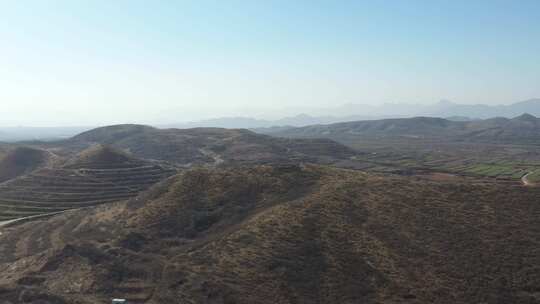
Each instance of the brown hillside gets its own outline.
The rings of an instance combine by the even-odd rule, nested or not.
[[[110,147],[112,146],[97,144],[81,152],[73,159],[67,162],[65,167],[74,168],[105,167],[116,167],[125,165],[129,165],[135,163],[140,162],[123,151]]]
[[[113,297],[124,297],[135,303],[538,303],[540,249],[540,189],[488,184],[472,184],[457,182],[436,182],[375,175],[323,167],[262,166],[253,168],[191,170],[172,178],[130,201],[67,213],[48,219],[3,229],[0,240],[0,298],[9,303],[106,303]]]
[[[498,117],[490,119],[471,121],[452,121],[440,118],[428,117],[422,117],[391,119],[356,121],[322,125],[315,125],[275,131],[271,129],[263,130],[272,135],[293,138],[328,138],[342,143],[349,144],[368,139],[394,139],[398,138],[413,139],[423,139],[466,142],[539,144],[540,138],[540,119],[526,113],[512,119]]]
[[[47,151],[26,147],[15,147],[0,160],[0,183],[28,173],[38,168],[46,165],[49,159],[50,155]]]
[[[120,125],[100,128],[89,131],[75,137],[67,142],[60,143],[63,149],[88,147],[97,143],[106,145],[126,151],[139,158],[158,160],[185,167],[198,165],[287,163],[302,161],[330,163],[340,159],[348,159],[356,153],[350,149],[329,139],[300,139],[296,140],[276,138],[241,129],[202,128],[184,129],[160,129],[137,125]]]

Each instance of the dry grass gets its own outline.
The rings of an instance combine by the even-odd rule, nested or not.
[[[476,185],[454,180],[434,181],[408,179],[314,166],[264,166],[255,168],[209,169],[191,170],[168,180],[126,204],[116,204],[65,214],[46,220],[11,228],[0,237],[0,286],[4,285],[3,298],[14,299],[25,289],[30,288],[43,298],[64,299],[54,303],[91,303],[105,301],[115,296],[130,298],[138,303],[538,303],[540,252],[540,220],[539,189],[487,183]],[[25,252],[12,251],[14,242]]]

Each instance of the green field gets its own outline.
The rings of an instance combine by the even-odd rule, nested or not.
[[[522,176],[535,169],[535,167],[528,165],[519,164],[511,163],[506,163],[484,163],[474,164],[471,166],[467,167],[460,172],[484,176],[513,179],[520,179]]]
[[[357,157],[356,160],[360,162],[365,162],[373,165],[368,170],[373,171],[388,171],[391,169],[406,170],[427,169],[451,173],[512,180],[519,180],[525,175],[530,172],[535,172],[528,177],[531,182],[540,182],[540,161],[533,159],[524,160],[512,155],[484,155],[480,154],[474,155],[463,155],[459,153],[440,153],[432,152],[422,153],[406,151],[404,152],[389,151],[385,153],[378,152]],[[387,168],[383,170],[380,168]]]

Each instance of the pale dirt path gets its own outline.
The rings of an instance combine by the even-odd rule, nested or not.
[[[534,186],[537,184],[535,183],[534,183],[529,180],[528,181],[528,176],[532,174],[534,172],[530,172],[528,173],[521,178],[522,183],[526,186]]]
[[[43,214],[36,215],[25,217],[15,219],[6,221],[0,221],[0,228],[11,224],[14,223],[25,220],[49,216],[58,214],[73,210],[75,209],[69,209],[67,210],[61,211]]]
[[[211,158],[214,160],[214,165],[218,165],[223,163],[224,161],[222,157],[218,154],[212,151],[202,148],[198,150],[202,153],[202,154]]]

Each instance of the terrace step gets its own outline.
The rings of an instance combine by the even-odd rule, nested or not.
[[[66,185],[62,187],[58,187],[40,186],[32,187],[34,190],[34,192],[42,192],[46,193],[55,192],[61,190],[68,190],[73,192],[65,192],[68,193],[87,193],[89,192],[94,193],[102,187],[104,189],[104,186],[96,187],[86,187],[72,186]],[[0,193],[6,191],[6,192],[10,190],[15,191],[26,191],[29,187],[19,186],[12,186],[8,188],[0,188]],[[106,191],[114,191],[129,190],[127,187],[121,186],[111,185],[107,185]],[[101,190],[102,192],[106,190]]]
[[[122,201],[117,199],[101,200],[90,201],[70,202],[64,202],[60,203],[56,202],[50,202],[30,201],[12,200],[8,200],[0,198],[0,203],[7,205],[7,204],[33,206],[40,207],[38,206],[49,207],[71,207],[76,208],[85,207],[120,201]]]
[[[152,295],[154,291],[155,287],[145,282],[137,281],[127,281],[129,282],[124,282],[119,285],[115,287],[115,292],[119,298],[124,298],[130,303],[144,303],[149,300]]]
[[[34,215],[63,211],[76,208],[87,207],[126,200],[136,196],[139,192],[148,188],[159,181],[175,173],[174,169],[166,169],[156,165],[139,162],[117,163],[113,164],[95,162],[91,164],[79,163],[73,166],[60,169],[42,169],[29,175],[11,181],[0,186],[0,220],[9,220]]]
[[[117,189],[113,189],[105,188],[98,191],[97,192],[95,188],[91,191],[81,192],[58,192],[65,189],[53,189],[56,191],[45,191],[37,189],[41,191],[36,191],[36,189],[32,189],[32,191],[24,191],[28,189],[23,188],[19,189],[10,189],[6,191],[0,191],[0,196],[20,195],[22,193],[30,194],[34,195],[45,196],[53,194],[59,197],[70,197],[74,196],[76,197],[83,196],[87,196],[90,194],[109,195],[130,194],[134,192],[127,187],[122,187]]]
[[[118,170],[114,169],[102,170],[90,170],[82,169],[78,170],[79,174],[86,175],[100,176],[104,176],[119,175],[117,176],[125,175],[145,173],[159,173],[164,172],[164,170],[159,168],[146,168],[142,169],[138,168],[134,168],[132,169],[128,169]]]
[[[60,207],[34,206],[16,205],[12,205],[2,204],[0,201],[0,213],[2,213],[6,210],[21,211],[27,211],[25,210],[32,211],[38,211],[47,210],[48,212],[52,212],[66,210],[71,209],[71,207]]]
[[[60,203],[78,201],[93,201],[115,199],[122,199],[128,197],[136,196],[136,192],[118,194],[102,195],[98,194],[94,195],[89,194],[77,196],[59,196],[54,193],[52,193],[46,196],[44,195],[34,195],[30,192],[25,193],[16,193],[9,195],[4,194],[0,194],[0,200],[3,199],[17,200],[28,201],[53,202],[58,202]]]
[[[47,212],[35,211],[20,211],[4,210],[0,210],[0,214],[4,216],[5,216],[24,217],[29,216],[41,214]]]
[[[139,170],[158,169],[162,169],[162,168],[156,165],[146,165],[144,166],[136,166],[128,168],[114,168],[102,169],[86,168],[82,168],[78,169],[79,171],[98,172],[118,171],[135,171]]]

